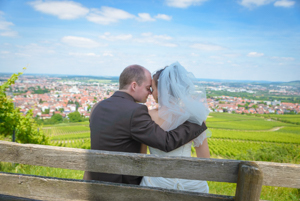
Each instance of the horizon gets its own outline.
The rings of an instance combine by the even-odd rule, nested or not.
[[[197,80],[204,81],[209,81],[214,82],[212,81],[219,82],[223,81],[226,82],[249,82],[268,83],[278,83],[276,82],[285,83],[296,82],[300,82],[300,78],[299,80],[283,81],[279,81],[261,80],[241,80],[223,79],[216,79],[204,78],[200,78],[196,77]],[[106,75],[108,76],[96,75],[84,75],[66,74],[54,74],[36,73],[32,73],[28,74],[24,73],[19,77],[26,76],[39,76],[37,75],[44,76],[48,76],[59,77],[68,76],[77,77],[75,76],[82,77],[91,77],[108,78],[119,78],[119,76],[112,76]],[[0,77],[3,73],[3,75],[7,75],[5,74],[11,75],[15,73],[9,72],[0,72]]]
[[[91,1],[76,0],[72,1],[60,1],[26,0],[16,1],[2,0],[0,4],[0,72],[6,73],[15,72],[21,72],[23,67],[27,66],[25,74],[55,74],[79,76],[106,76],[118,77],[125,67],[132,64],[139,64],[145,67],[151,72],[178,61],[198,79],[246,81],[289,82],[299,80],[300,70],[300,2],[293,0],[233,0],[229,1],[207,0],[165,0],[141,1],[131,0],[123,1],[119,0]]]

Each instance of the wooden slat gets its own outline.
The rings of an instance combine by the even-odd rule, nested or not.
[[[213,181],[237,183],[238,164],[242,161],[232,160],[210,159],[203,159],[187,157],[159,157],[154,155],[134,154],[115,152],[111,152],[88,150],[70,148],[46,146],[40,145],[22,144],[0,141],[0,161],[26,164],[52,167],[70,169],[99,172],[143,176],[159,176],[173,178],[193,179]],[[263,171],[264,175],[263,185],[297,188],[300,188],[300,165],[295,164],[275,163],[255,161]]]
[[[0,194],[0,201],[42,201],[40,200],[28,198],[18,197],[16,196],[12,196]]]
[[[226,182],[236,182],[237,180],[238,165],[240,161],[232,160],[210,159],[203,159],[188,157],[159,157],[154,155],[138,154],[119,152],[113,152],[89,150],[70,148],[59,147],[16,143],[2,141],[0,144],[0,161],[26,164],[78,170],[129,175],[144,176],[159,176],[171,178],[177,178],[203,180]]]
[[[300,165],[296,164],[282,163],[275,163],[269,162],[255,161],[256,165],[257,163],[264,174],[264,176],[263,185],[270,186],[290,187],[291,188],[300,188]]]
[[[0,194],[10,195],[35,199],[46,200],[87,200],[124,201],[156,200],[171,201],[179,200],[198,201],[232,201],[235,199],[231,196],[227,196],[190,192],[184,191],[170,190],[158,188],[143,187],[135,185],[122,184],[118,184],[106,182],[76,180],[42,177],[18,174],[0,173]]]

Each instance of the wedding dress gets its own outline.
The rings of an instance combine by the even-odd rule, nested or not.
[[[196,192],[204,193],[208,193],[209,189],[208,185],[206,181],[196,180],[179,179],[175,178],[152,177],[151,177],[145,176],[142,180],[140,184],[142,186],[160,187],[161,188],[180,190]],[[191,150],[192,142],[190,142],[170,152],[164,152],[155,148],[149,147],[150,154],[153,154],[164,157],[167,156],[180,156],[191,157]],[[207,137],[204,131],[198,138],[195,139],[202,144],[203,140]],[[195,140],[194,143],[196,143]]]
[[[187,71],[177,62],[165,68],[159,76],[157,89],[158,93],[158,102],[159,106],[158,111],[158,116],[164,121],[160,127],[167,131],[174,129],[186,121],[188,121],[201,125],[206,119],[209,113],[208,106],[206,100],[206,95],[205,88],[199,85],[195,86],[194,82],[195,78],[193,74]],[[197,192],[208,193],[209,189],[206,181],[181,179],[174,178],[152,177],[144,176],[140,185],[145,186],[157,187]],[[192,142],[190,142],[168,153],[151,147],[149,147],[150,153],[160,156],[180,156],[191,157],[191,150]],[[210,132],[205,131],[193,141],[195,147],[199,146],[205,138],[210,136]]]

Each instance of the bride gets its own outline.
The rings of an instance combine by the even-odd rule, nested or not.
[[[176,128],[187,120],[200,125],[205,121],[209,113],[206,98],[206,93],[204,87],[196,87],[193,82],[194,77],[192,73],[187,72],[183,66],[182,66],[177,62],[158,71],[153,75],[152,86],[152,94],[159,107],[156,109],[149,111],[149,113],[152,119],[165,130],[171,130]],[[150,177],[144,176],[140,184],[142,186],[147,186],[181,190],[206,193],[210,192],[206,181],[170,178],[156,177]],[[192,141],[172,151],[167,153],[151,147],[149,147],[150,153],[162,156],[182,156],[191,157],[191,146],[194,146],[196,151],[197,157],[206,158],[210,158],[210,155],[207,140],[208,134],[204,133]],[[147,145],[142,145],[141,152],[146,153]]]

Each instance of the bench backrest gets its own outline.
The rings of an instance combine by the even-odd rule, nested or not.
[[[80,149],[16,143],[0,141],[0,161],[68,169],[139,176],[147,176],[203,180],[223,182],[237,183],[236,197],[208,194],[194,193],[172,190],[165,190],[158,188],[143,187],[132,185],[116,184],[105,182],[90,181],[50,178],[16,174],[0,173],[0,194],[47,200],[55,199],[74,200],[138,200],[146,199],[147,200],[258,200],[261,189],[261,185],[278,186],[296,188],[300,188],[300,165],[263,162],[252,162],[232,160],[214,159],[206,159],[187,157],[160,157],[153,155],[137,154],[118,152],[99,151]]]

